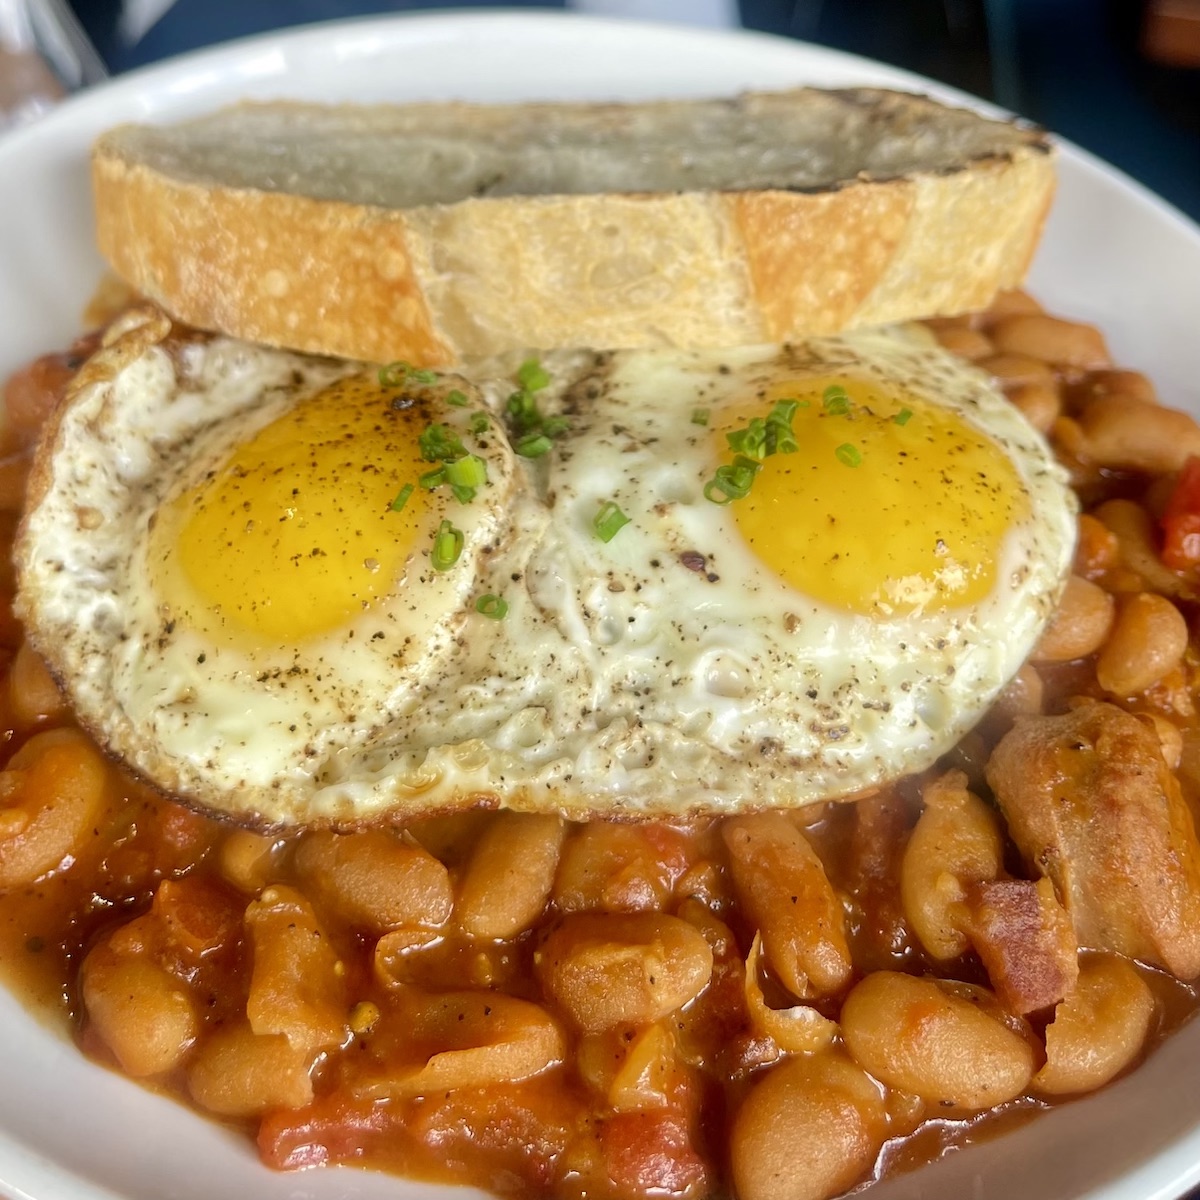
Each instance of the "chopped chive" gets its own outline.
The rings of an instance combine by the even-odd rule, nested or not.
[[[768,453],[786,454],[795,453],[798,449],[798,444],[792,429],[779,425],[771,425],[768,431]]]
[[[447,403],[453,406],[460,407],[464,407],[468,405],[469,399],[461,390],[453,389],[446,396]]]
[[[796,399],[785,399],[777,402],[766,420],[767,439],[765,448],[767,454],[782,453],[794,453],[798,448],[792,424],[796,412],[800,405],[800,401]]]
[[[541,425],[541,417],[532,393],[525,389],[511,394],[506,405],[506,411],[512,422],[514,430],[517,434],[523,434]]]
[[[399,491],[390,504],[390,510],[399,512],[404,508],[415,489],[411,483],[406,483]]]
[[[562,435],[571,428],[569,418],[559,415],[544,418],[539,409],[535,393],[547,387],[552,378],[535,357],[523,361],[515,375],[520,388],[508,397],[505,410],[509,434],[514,438],[517,451],[525,457],[538,457],[548,451],[547,441]]]
[[[910,409],[904,408],[892,417],[894,423],[900,426],[904,426],[911,418],[913,414]]]
[[[474,488],[487,482],[487,466],[485,460],[474,454],[468,454],[445,465],[446,479],[452,486]]]
[[[380,367],[378,373],[378,379],[381,386],[387,388],[401,387],[412,370],[410,363],[399,360]]]
[[[424,489],[431,490],[436,488],[446,481],[446,470],[445,466],[441,466],[420,476],[418,480],[419,485]]]
[[[491,424],[488,414],[482,411],[476,411],[471,415],[470,426],[470,432],[477,436],[487,432],[491,428]]]
[[[465,504],[470,503],[475,497],[477,489],[473,486],[450,483],[451,492],[460,503]]]
[[[379,367],[378,376],[380,385],[387,388],[400,387],[408,380],[421,384],[432,384],[438,379],[438,371],[427,369],[418,369],[403,360],[398,360]]]
[[[752,481],[756,474],[761,468],[761,463],[745,456],[738,455],[729,466],[733,476],[741,480]]]
[[[457,562],[462,552],[464,541],[464,534],[447,520],[442,520],[436,533],[430,557],[432,566],[439,571],[447,570]]]
[[[798,408],[807,406],[808,402],[793,398],[786,398],[775,402],[768,416],[752,418],[747,425],[726,435],[727,443],[735,455],[733,462],[719,467],[702,492],[711,502],[723,505],[747,496],[764,459],[775,454],[789,454],[797,451],[798,445],[792,423]],[[849,409],[849,400],[842,389],[829,388],[826,393],[826,403],[839,397],[829,394],[838,391]],[[704,413],[707,420],[707,410],[696,410]]]
[[[823,405],[826,413],[833,416],[846,415],[850,412],[851,402],[846,390],[838,385],[831,385],[823,392]]]
[[[800,401],[796,399],[786,399],[776,402],[767,419],[768,424],[781,424],[789,428],[796,412],[800,405]]]
[[[538,458],[549,452],[553,446],[551,438],[540,432],[534,432],[518,439],[514,446],[516,453],[522,457],[531,458]]]
[[[458,436],[457,432],[444,424],[434,423],[428,426],[418,439],[418,444],[423,460],[429,462],[453,460],[461,457],[466,454],[466,450]]]
[[[522,363],[517,372],[516,378],[523,389],[531,393],[545,388],[551,381],[551,377],[536,358],[531,358]]]
[[[509,606],[503,598],[494,594],[485,594],[476,601],[475,610],[485,616],[495,620],[502,620],[507,614]]]
[[[735,499],[742,499],[750,492],[755,476],[761,468],[761,463],[745,456],[739,454],[731,464],[723,465],[717,469],[712,480],[707,483],[704,489],[705,498],[720,505],[727,504]]]
[[[547,418],[543,421],[541,428],[543,433],[552,438],[556,438],[571,429],[571,423],[569,418],[560,415]]]
[[[793,399],[785,399],[775,403],[767,418],[753,418],[747,426],[726,435],[728,444],[734,452],[760,461],[776,453],[794,453],[798,447],[792,425],[796,410],[800,407],[800,401]]]
[[[710,412],[709,408],[698,407],[692,410],[691,421],[692,424],[700,426],[707,426],[709,422]]]
[[[610,542],[620,529],[631,521],[613,501],[604,501],[593,520],[593,529],[597,536],[605,543]]]
[[[862,461],[862,455],[858,448],[849,443],[845,443],[838,446],[835,451],[836,456],[840,462],[849,467],[858,467]]]
[[[767,424],[763,418],[753,418],[745,428],[726,434],[728,445],[735,453],[761,460],[767,454]]]

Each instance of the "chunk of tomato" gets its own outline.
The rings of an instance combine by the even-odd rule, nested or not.
[[[1163,538],[1161,557],[1165,565],[1174,570],[1189,570],[1200,567],[1200,457],[1191,456],[1184,464],[1161,519]]]
[[[602,1147],[608,1171],[618,1196],[634,1197],[652,1195],[681,1198],[697,1196],[707,1191],[709,1182],[704,1161],[690,1139],[685,1116],[668,1108],[662,1111],[618,1113],[605,1121],[601,1134]]]
[[[267,1165],[280,1170],[291,1170],[333,1163],[345,1163],[363,1157],[364,1150],[385,1137],[398,1123],[399,1115],[393,1106],[371,1101],[351,1101],[339,1096],[320,1098],[302,1110],[280,1110],[267,1114],[260,1126],[257,1139],[260,1155]]]

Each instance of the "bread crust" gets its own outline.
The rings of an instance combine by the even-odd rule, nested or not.
[[[1054,188],[1053,152],[1036,133],[977,119],[1006,133],[987,154],[886,179],[862,173],[813,187],[485,196],[407,207],[314,198],[293,190],[271,190],[197,176],[141,154],[127,128],[102,137],[92,156],[98,246],[122,279],[180,320],[242,338],[314,353],[434,366],[518,349],[736,346],[772,342],[984,307],[997,290],[1020,284],[1039,238]],[[884,104],[894,133],[897,106],[909,105],[925,122],[933,103],[923,98],[855,91],[854,105]],[[533,105],[486,111],[493,124],[512,111],[528,122]],[[597,106],[595,120],[611,121],[612,106]]]

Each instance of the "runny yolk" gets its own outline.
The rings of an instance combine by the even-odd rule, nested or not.
[[[994,586],[999,552],[1007,530],[1028,511],[1028,496],[1010,459],[995,441],[968,425],[952,411],[903,392],[849,377],[825,377],[778,385],[751,404],[739,404],[715,425],[722,463],[733,459],[724,435],[768,414],[779,399],[800,401],[792,422],[797,451],[766,456],[747,496],[730,504],[736,525],[759,559],[790,586],[825,603],[880,617],[933,607],[969,605],[982,599]]]
[[[371,375],[341,380],[285,413],[245,442],[214,472],[176,498],[160,515],[154,534],[162,594],[176,612],[186,613],[193,625],[208,632],[241,632],[291,642],[338,627],[392,588],[426,523],[427,492],[416,486],[399,512],[391,507],[401,488],[430,469],[420,458],[417,439],[426,422],[416,409],[397,409]]]

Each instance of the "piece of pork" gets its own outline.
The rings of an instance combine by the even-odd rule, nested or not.
[[[1069,915],[1057,900],[1050,880],[1001,879],[968,883],[965,892],[965,906],[969,915],[970,939],[987,972],[993,988],[1008,1010],[1021,1015],[1050,1008],[1065,998],[1075,986],[1078,975],[1078,959],[1075,935]]]
[[[1060,716],[1023,718],[997,745],[988,764],[987,778],[1028,867],[1050,879],[1071,917],[1080,946],[1114,951],[1166,968],[1182,980],[1200,976],[1200,847],[1192,818],[1175,778],[1163,758],[1156,735],[1138,718],[1108,703],[1092,703]]]

